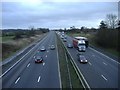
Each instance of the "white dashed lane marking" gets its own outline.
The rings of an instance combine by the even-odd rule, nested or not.
[[[101,75],[103,79],[107,81],[107,78],[105,76]]]
[[[46,63],[43,63],[43,67],[45,64]]]
[[[16,85],[20,79],[20,76],[15,82]]]
[[[87,62],[91,65],[93,65],[89,62]]]
[[[37,82],[39,82],[41,78],[41,76],[39,76]]]
[[[30,62],[27,66],[28,68],[30,66]]]
[[[108,65],[104,62],[103,63],[104,65]]]

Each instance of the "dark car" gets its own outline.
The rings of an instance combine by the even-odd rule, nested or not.
[[[42,63],[43,62],[43,58],[41,56],[37,56],[35,59],[35,63]]]
[[[55,49],[55,46],[53,45],[51,45],[50,49],[53,50]]]
[[[68,49],[69,48],[73,48],[73,45],[69,43],[70,44],[67,44]]]
[[[40,51],[46,51],[45,47],[43,45],[40,49]]]
[[[81,63],[87,63],[88,62],[84,55],[78,55],[78,59],[80,62]]]
[[[66,42],[68,40],[64,38],[63,41]]]

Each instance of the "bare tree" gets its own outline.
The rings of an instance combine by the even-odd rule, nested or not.
[[[29,30],[34,30],[35,29],[34,26],[29,26]]]
[[[109,28],[115,29],[114,28],[116,27],[118,20],[116,15],[114,14],[107,14],[106,17],[106,22]]]
[[[75,29],[75,26],[71,26],[73,27],[70,27],[70,29]]]

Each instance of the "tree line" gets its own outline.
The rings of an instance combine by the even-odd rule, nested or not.
[[[82,28],[76,28],[75,26],[71,26],[69,29],[63,28],[65,29],[60,29],[57,31],[61,31],[75,33],[82,33],[86,34],[88,33],[92,33],[92,35],[95,35],[94,39],[93,39],[95,43],[99,46],[106,48],[112,48],[118,50],[116,51],[120,51],[120,47],[119,49],[120,45],[120,21],[117,16],[118,15],[112,14],[107,14],[105,20],[103,20],[101,21],[98,29],[94,28],[88,28],[84,26],[80,27]]]
[[[38,28],[36,29],[32,27],[28,28],[30,29],[6,29],[2,30],[2,37],[9,36],[14,36],[13,40],[14,39],[17,39],[26,37],[29,38],[31,36],[35,36],[36,34],[40,34],[44,33],[49,32],[49,29],[47,28]]]
[[[117,16],[113,14],[109,14],[106,16],[106,20],[100,22],[99,29],[95,36],[95,41],[98,45],[103,47],[106,48],[113,48],[117,50],[118,51],[120,51],[120,47],[119,49],[120,45],[120,40],[119,36],[120,32],[120,20],[118,20]]]

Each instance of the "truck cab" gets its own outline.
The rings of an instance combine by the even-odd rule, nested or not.
[[[87,49],[88,48],[89,42],[87,38],[85,37],[75,37],[76,40],[84,40],[85,41],[85,45]]]
[[[79,40],[78,43],[78,51],[83,52],[81,51],[85,52],[86,48],[85,41],[83,40]]]

